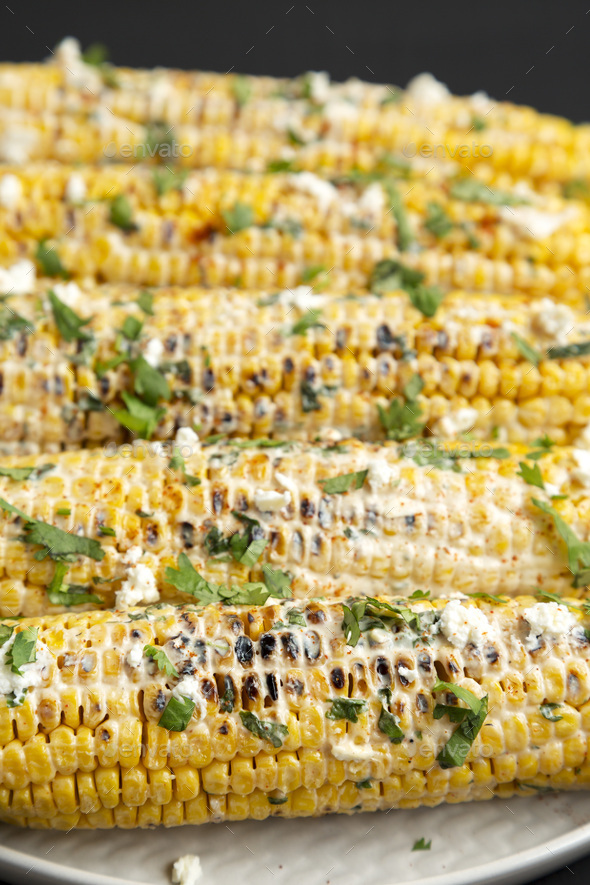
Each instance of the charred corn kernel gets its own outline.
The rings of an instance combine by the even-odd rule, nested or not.
[[[464,447],[425,440],[377,445],[350,439],[338,444],[267,441],[258,445],[238,441],[184,446],[184,468],[175,472],[167,467],[174,450],[151,450],[145,442],[109,455],[92,449],[51,455],[54,472],[63,478],[59,498],[53,500],[48,479],[53,471],[25,480],[0,477],[0,497],[35,520],[47,515],[51,526],[80,532],[102,560],[81,555],[66,580],[80,584],[105,605],[125,607],[125,585],[133,567],[128,558],[131,547],[144,551],[140,563],[154,575],[154,587],[161,601],[189,602],[181,581],[171,581],[182,553],[205,580],[224,585],[265,580],[263,565],[290,573],[293,596],[309,601],[310,580],[317,594],[344,598],[352,593],[407,595],[428,585],[432,597],[455,591],[516,595],[538,585],[550,592],[584,594],[573,588],[567,553],[552,517],[532,502],[545,493],[526,482],[520,465],[535,448],[515,445],[494,453],[492,445]],[[78,756],[90,770],[95,754],[103,765],[137,766],[138,710],[126,711],[117,685],[126,668],[119,649],[131,630],[120,624],[113,645],[102,663],[96,651],[103,639],[98,626],[89,648],[66,650],[60,663],[62,695],[47,694],[36,713],[64,765]],[[0,613],[32,616],[55,610],[46,591],[56,566],[36,572],[38,545],[23,541],[22,523],[11,512],[0,514],[0,571],[9,581],[24,573],[17,605]],[[536,462],[542,479],[554,494],[568,497],[553,501],[552,508],[582,542],[588,541],[589,495],[578,449],[552,447]],[[190,742],[178,734],[171,749],[174,765],[207,766],[214,760],[230,761],[240,737],[230,719],[222,730],[211,733],[196,728]],[[542,705],[544,685],[515,657],[515,669],[487,687],[493,699],[518,709],[525,693]],[[580,703],[590,695],[589,675],[572,664],[553,662],[545,671],[553,700]],[[293,688],[302,680],[302,668],[293,665],[287,685],[302,713],[294,726],[306,748],[319,749],[326,738],[326,722]],[[145,750],[150,766],[163,767],[163,733],[157,726],[162,698],[151,683],[133,702],[143,702]],[[236,532],[247,541],[249,529],[236,513],[256,521],[256,537],[267,542],[256,561],[246,565],[230,554],[219,558],[211,555],[213,541],[229,552],[229,540]],[[20,708],[13,718],[0,709],[0,733],[6,740],[15,725],[20,740],[34,736],[37,722],[28,708]],[[109,483],[120,487],[119,507],[107,520],[115,536],[103,536],[101,495]],[[48,455],[5,457],[6,470],[44,467]],[[325,492],[338,477],[355,475],[361,485],[342,494]],[[105,702],[120,718],[101,729],[102,740],[95,743],[90,734],[103,719]],[[324,696],[329,685],[325,674],[317,673],[309,687],[313,697]],[[253,710],[262,709],[267,687],[253,680]],[[101,667],[110,689],[106,700],[93,690]],[[261,617],[254,617],[249,629],[256,639],[265,631]],[[258,739],[253,734],[242,739],[252,756],[259,750]],[[70,517],[57,515],[63,493],[72,506]],[[133,629],[138,646],[148,640],[141,620]],[[184,481],[184,472],[201,480],[189,491]],[[225,686],[210,686],[212,705]],[[136,516],[138,499],[148,516]],[[535,726],[542,734],[546,723],[541,716]]]
[[[17,637],[22,630],[35,630],[34,653],[22,669],[15,690],[16,707],[0,696],[0,710],[13,724],[23,712],[34,717],[33,735],[23,740],[7,735],[0,742],[0,819],[28,826],[143,827],[215,820],[262,819],[272,814],[290,817],[341,811],[412,807],[524,792],[537,788],[570,789],[585,785],[587,744],[585,696],[563,700],[563,684],[556,676],[564,666],[583,684],[590,676],[590,651],[580,607],[571,599],[564,605],[523,596],[500,604],[484,599],[463,601],[440,598],[408,601],[413,616],[394,619],[388,644],[368,630],[353,647],[346,645],[340,602],[315,600],[300,611],[304,622],[285,623],[294,604],[291,599],[251,609],[219,605],[199,609],[168,606],[124,612],[70,613],[14,622]],[[37,716],[47,694],[60,700],[72,690],[71,675],[64,679],[67,656],[92,647],[95,653],[95,684],[77,680],[80,707],[99,706],[101,719],[70,729],[58,721],[47,732]],[[469,691],[482,716],[469,746],[459,750],[451,737],[458,726],[446,714],[434,716],[435,704],[460,704],[451,683]],[[177,676],[132,653],[135,629],[141,629],[141,645],[156,645]],[[229,735],[231,722],[236,737],[223,760],[211,756],[212,735]],[[151,721],[137,697],[150,686],[158,702],[158,721]],[[306,746],[310,722],[324,720],[323,740],[316,746]],[[211,686],[224,685],[230,673],[235,688],[230,705],[218,693],[213,701]],[[534,674],[531,694],[523,690],[516,666]],[[111,678],[117,681],[117,703],[108,704]],[[112,675],[114,646],[121,655],[116,677]],[[454,678],[437,688],[438,674],[450,672]],[[292,668],[292,661],[306,658],[306,667]],[[92,756],[75,748],[93,746]],[[139,749],[133,753],[123,742],[135,743]],[[393,744],[389,728],[400,729]],[[403,675],[412,664],[413,680]],[[113,744],[110,756],[101,746]],[[141,762],[128,765],[141,752]],[[390,695],[378,693],[387,684]]]
[[[135,433],[171,440],[174,427],[191,420],[204,434],[311,438],[329,426],[341,434],[376,439],[400,429],[387,423],[390,400],[402,401],[418,374],[424,385],[409,404],[416,421],[409,432],[454,438],[465,432],[486,440],[498,426],[508,442],[531,442],[546,433],[560,443],[574,442],[589,423],[585,401],[580,402],[579,386],[590,388],[590,356],[578,347],[590,330],[585,314],[545,299],[448,293],[434,317],[426,318],[413,306],[407,293],[346,297],[325,293],[306,295],[297,289],[276,293],[166,288],[153,295],[153,316],[143,314],[141,335],[127,361],[118,354],[117,333],[131,319],[138,323],[137,291],[128,286],[89,286],[79,295],[97,308],[84,333],[94,335],[95,352],[81,368],[79,355],[62,339],[53,314],[39,315],[39,296],[50,283],[39,283],[34,293],[19,297],[19,311],[30,323],[25,331],[26,349],[22,351],[22,337],[0,340],[0,358],[7,366],[0,406],[0,451],[8,453],[22,446],[28,451],[103,444],[112,452],[131,435],[125,428],[130,421],[121,395],[137,392],[138,358],[157,359],[164,378],[159,408],[149,429],[131,423]],[[105,471],[101,489],[102,521],[107,527],[121,507],[124,486],[120,479],[114,485]],[[68,510],[70,500],[62,477],[43,478],[59,510]],[[539,372],[552,381],[545,392],[528,379],[537,372],[527,358],[527,345],[539,356]],[[142,525],[135,511],[158,505],[137,490],[130,528]],[[97,492],[93,480],[80,476],[74,491],[84,501]],[[18,593],[18,583],[0,583],[0,600],[8,609]],[[463,342],[478,341],[476,359],[458,359]],[[510,359],[499,358],[492,372],[490,356],[503,350],[510,354]],[[18,364],[22,385],[11,384],[10,373]],[[35,574],[50,572],[50,563],[35,563]],[[55,382],[57,370],[70,380],[67,386]],[[157,551],[166,541],[155,536],[150,547]],[[569,327],[567,344],[555,324]],[[234,330],[227,335],[226,316],[234,317]],[[21,582],[26,574],[14,568],[13,576]],[[85,517],[74,509],[70,521]],[[185,498],[200,492],[184,489]],[[577,385],[569,385],[572,371]],[[18,564],[18,548],[11,549]]]

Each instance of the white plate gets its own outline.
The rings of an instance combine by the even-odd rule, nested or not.
[[[0,824],[0,879],[31,885],[58,883],[65,885],[120,885],[131,882],[149,885],[169,885],[171,865],[183,853],[199,854],[203,869],[202,885],[238,885],[241,881],[261,885],[360,885],[476,885],[480,883],[519,884],[566,864],[590,850],[590,795],[581,793],[484,802],[427,809],[347,816],[334,815],[319,819],[253,821],[152,831],[26,831]],[[431,851],[411,852],[412,844],[421,837],[432,841]]]

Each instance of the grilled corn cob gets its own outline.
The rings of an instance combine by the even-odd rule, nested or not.
[[[425,290],[419,288],[378,297],[310,293],[310,287],[268,293],[219,290],[169,289],[140,294],[130,286],[79,287],[74,283],[34,282],[33,266],[21,261],[7,278],[6,287],[33,288],[31,294],[9,297],[0,311],[0,344],[3,385],[0,392],[0,439],[6,451],[20,443],[43,450],[126,440],[126,428],[165,439],[181,424],[196,424],[204,435],[218,433],[263,436],[312,438],[327,428],[368,439],[388,436],[400,439],[422,433],[451,438],[467,430],[486,440],[495,432],[508,442],[531,441],[546,432],[558,443],[575,441],[590,423],[589,321],[584,314],[548,299],[447,294],[431,318],[415,307]],[[121,396],[141,398],[150,420],[132,424]]]
[[[590,682],[590,650],[578,609],[523,597],[503,605],[442,600],[412,602],[409,607],[369,601],[347,613],[338,603],[311,602],[304,607],[283,603],[251,608],[214,606],[68,615],[4,625],[0,659],[0,819],[27,826],[55,829],[165,826],[272,816],[290,817],[417,806],[530,793],[539,789],[587,789],[590,779],[587,755]]]
[[[445,87],[426,74],[413,79],[406,90],[352,80],[342,84],[330,83],[325,74],[311,74],[292,80],[174,71],[137,71],[84,64],[75,42],[65,41],[56,50],[50,65],[1,65],[0,70],[0,103],[5,109],[0,117],[0,152],[6,160],[15,157],[93,162],[112,147],[115,155],[135,159],[133,147],[154,146],[154,132],[160,132],[163,145],[191,148],[186,158],[191,165],[212,165],[259,169],[268,161],[294,158],[301,168],[335,170],[372,167],[384,151],[396,150],[425,157],[453,158],[473,169],[491,167],[543,181],[550,179],[561,181],[590,176],[590,128],[504,102],[491,101],[483,92],[462,99],[450,95]],[[133,149],[126,154],[123,144]]]
[[[551,295],[583,307],[583,294],[590,285],[590,207],[581,201],[534,193],[464,178],[432,180],[424,177],[397,182],[385,171],[381,181],[347,179],[335,185],[311,173],[251,175],[207,169],[184,178],[180,171],[153,169],[141,164],[132,168],[120,165],[97,167],[43,166],[7,167],[0,177],[0,194],[7,185],[10,197],[0,209],[1,259],[6,263],[27,254],[40,260],[50,246],[60,259],[59,271],[81,276],[91,274],[108,281],[125,281],[151,285],[175,284],[236,285],[243,287],[290,286],[310,281],[340,291],[375,285],[374,268],[385,259],[401,260],[405,267],[424,273],[426,283],[475,290]],[[163,176],[169,189],[161,195]]]
[[[327,596],[386,593],[406,595],[426,586],[438,597],[454,591],[517,594],[537,586],[549,591],[583,593],[588,582],[586,549],[590,540],[590,455],[582,450],[546,446],[502,448],[436,445],[425,441],[402,445],[364,445],[352,439],[338,445],[286,443],[270,449],[245,443],[202,445],[180,441],[153,450],[148,443],[54,455],[3,459],[0,468],[0,615],[36,615],[81,603],[125,607],[142,602],[206,600],[208,591],[198,580],[231,587],[242,582],[285,582],[296,598],[309,598],[310,587]],[[58,574],[67,552],[73,553],[67,574]]]

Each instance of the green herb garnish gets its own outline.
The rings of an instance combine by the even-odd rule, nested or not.
[[[83,327],[89,324],[92,318],[82,319],[51,290],[48,290],[48,296],[56,325],[61,335],[65,341],[70,342],[76,340],[89,341],[93,336],[87,331],[83,331]]]
[[[169,659],[162,649],[147,643],[144,647],[144,654],[155,662],[159,670],[165,673],[165,675],[172,677],[179,678],[179,674],[176,668]]]
[[[527,360],[537,367],[542,358],[542,354],[532,347],[528,342],[515,332],[511,332],[511,336],[522,356]]]
[[[261,720],[252,713],[245,711],[240,711],[240,716],[243,726],[258,737],[271,743],[276,748],[283,746],[283,739],[287,737],[289,733],[288,727],[284,725],[268,721]]]
[[[193,714],[195,707],[195,702],[183,695],[181,698],[171,697],[158,723],[159,726],[173,732],[184,732],[188,726]]]
[[[590,542],[581,542],[571,528],[554,508],[542,501],[533,498],[532,503],[541,510],[552,517],[556,528],[558,532],[566,544],[568,556],[568,566],[574,578],[572,586],[577,588],[586,586],[590,580]]]
[[[318,480],[318,483],[322,485],[324,494],[342,494],[351,490],[358,490],[362,487],[368,474],[368,469],[342,475],[331,478]]]
[[[564,716],[556,715],[552,712],[562,706],[560,703],[553,703],[547,702],[540,705],[540,711],[542,716],[549,721],[553,722],[557,722],[562,720]]]
[[[130,202],[128,198],[125,194],[119,194],[111,201],[109,213],[109,219],[111,223],[126,232],[130,232],[138,230],[138,226],[133,220],[133,210]]]
[[[444,769],[463,765],[471,747],[483,724],[488,712],[488,695],[479,700],[471,691],[455,684],[438,680],[433,688],[433,693],[444,691],[450,692],[467,704],[467,708],[460,708],[437,704],[434,709],[434,718],[441,718],[445,715],[460,724],[436,758],[440,765]]]
[[[363,699],[339,697],[328,699],[328,703],[332,704],[331,709],[326,712],[326,718],[333,720],[340,720],[345,719],[354,723],[358,722],[358,715],[367,709],[367,701]]]
[[[254,213],[251,207],[241,202],[236,202],[232,209],[225,210],[222,214],[224,220],[226,224],[226,233],[233,235],[252,226],[254,222]]]
[[[97,561],[101,561],[106,554],[97,540],[78,535],[73,535],[47,523],[33,519],[0,497],[0,508],[18,516],[24,521],[24,535],[23,540],[27,543],[38,545],[42,548],[33,555],[36,560],[41,561],[48,555],[54,560],[60,560],[64,562],[74,562],[78,555],[87,556]]]
[[[47,247],[47,240],[43,239],[38,244],[35,257],[41,268],[44,275],[51,277],[60,277],[64,279],[69,279],[69,272],[64,268],[57,251],[55,247]]]

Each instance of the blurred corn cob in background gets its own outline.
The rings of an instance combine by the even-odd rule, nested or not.
[[[138,437],[168,439],[180,425],[196,426],[202,436],[218,433],[246,436],[310,439],[329,428],[348,437],[405,439],[422,434],[453,438],[468,431],[476,438],[513,442],[532,441],[547,432],[556,443],[587,442],[590,408],[590,322],[584,313],[547,299],[442,293],[420,285],[399,266],[389,265],[390,279],[407,289],[377,297],[315,293],[308,287],[270,291],[180,289],[140,290],[127,285],[103,286],[35,280],[34,266],[23,260],[0,280],[13,293],[0,307],[0,359],[2,363],[0,397],[0,444],[3,452],[40,451],[129,439],[129,431]]]
[[[271,161],[296,162],[297,167],[334,173],[355,168],[372,169],[384,151],[402,152],[454,160],[479,174],[495,169],[543,183],[548,180],[565,183],[590,176],[590,127],[489,98],[480,92],[468,97],[454,97],[430,75],[416,76],[407,89],[352,80],[331,84],[326,74],[312,72],[294,80],[164,70],[144,71],[110,67],[98,52],[86,57],[95,63],[85,64],[76,41],[67,40],[57,47],[48,64],[0,65],[0,155],[4,160],[53,159],[69,162],[90,162],[115,156],[135,160],[134,148],[178,145],[191,148],[182,161],[193,166],[214,166],[261,170]]]
[[[188,823],[413,807],[558,789],[584,789],[590,784],[590,764],[586,761],[590,711],[590,648],[579,609],[523,597],[506,604],[421,599],[402,606],[375,599],[356,603],[348,612],[335,602],[285,603],[256,607],[210,606],[202,610],[169,608],[49,617],[3,625],[4,656],[22,664],[0,706],[0,820],[40,828],[173,826]]]
[[[427,587],[434,597],[456,592],[518,594],[537,587],[549,592],[583,593],[588,582],[590,519],[590,453],[578,449],[554,448],[546,439],[533,447],[449,446],[423,441],[378,447],[351,440],[333,445],[236,441],[227,444],[199,445],[184,430],[176,442],[154,448],[147,444],[38,456],[3,459],[0,480],[0,615],[40,615],[58,606],[84,604],[125,606],[162,601],[205,603],[209,598],[206,581],[231,587],[237,583],[263,581],[274,596],[289,585],[295,597],[394,594],[408,595]],[[59,575],[65,556],[67,574]]]
[[[0,260],[5,264],[24,256],[40,256],[40,246],[54,249],[64,271],[77,276],[91,274],[108,281],[125,281],[151,285],[237,285],[245,287],[292,286],[310,281],[340,291],[385,284],[374,276],[376,264],[385,259],[401,260],[406,267],[423,273],[427,284],[476,290],[552,295],[565,302],[583,306],[585,290],[590,290],[590,208],[582,201],[536,194],[527,187],[504,188],[469,178],[434,176],[399,179],[399,170],[386,165],[380,180],[358,175],[329,182],[312,173],[247,174],[209,169],[185,175],[173,168],[123,165],[84,167],[46,164],[3,168],[0,174]]]

